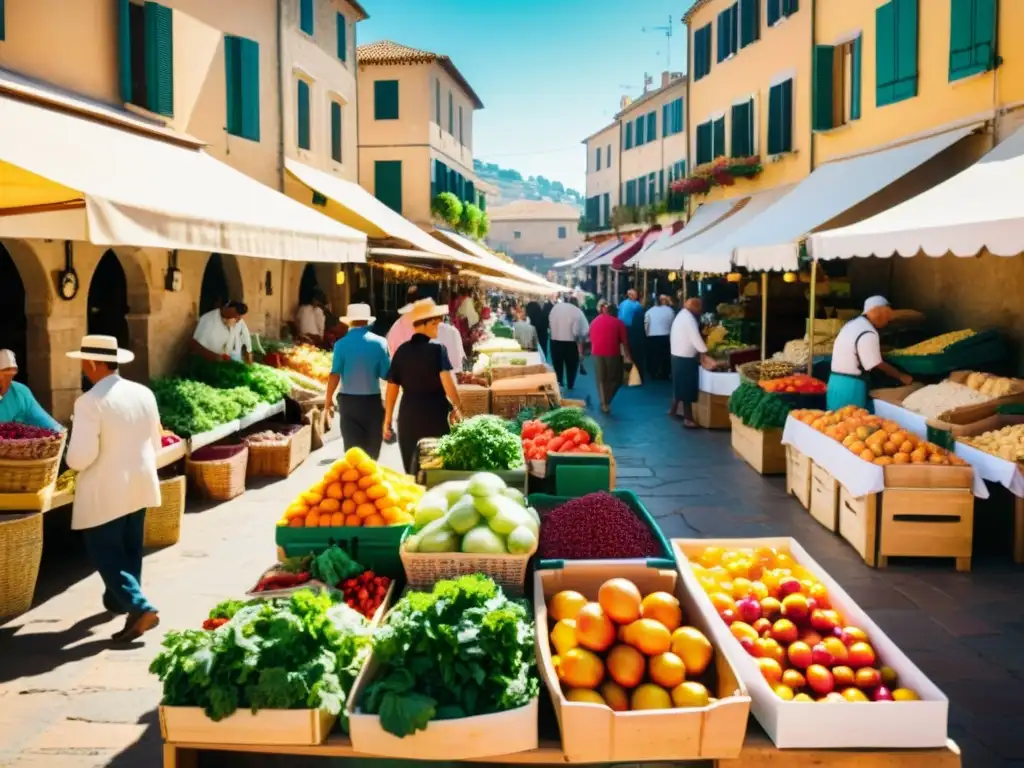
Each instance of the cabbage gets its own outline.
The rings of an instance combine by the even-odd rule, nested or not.
[[[506,554],[507,550],[503,538],[485,525],[480,525],[469,530],[463,538],[461,548],[464,553],[483,554]]]
[[[530,516],[537,524],[539,526],[541,522],[539,514],[535,508],[531,506],[524,507]]]
[[[494,474],[489,472],[478,472],[472,476],[468,482],[466,492],[475,497],[481,497],[494,496],[500,494],[506,487],[501,478]]]
[[[448,510],[448,501],[443,493],[439,493],[435,490],[431,490],[425,494],[417,503],[414,515],[414,526],[417,531],[429,523],[444,516]]]
[[[508,551],[512,554],[530,554],[537,548],[538,540],[534,532],[525,526],[519,526],[510,533],[507,540]]]
[[[447,523],[447,516],[433,521],[417,534],[419,540],[416,551],[423,553],[438,553],[458,551],[459,543],[459,536],[451,530]]]
[[[480,513],[475,508],[471,497],[466,496],[452,507],[447,516],[448,526],[454,531],[459,534],[464,534],[478,524],[481,519]]]
[[[409,552],[417,552],[419,547],[420,537],[418,534],[407,536],[403,544],[404,549]]]
[[[528,513],[514,501],[504,496],[498,496],[491,499],[498,507],[497,514],[489,520],[489,526],[496,532],[503,535],[508,535],[516,528],[523,525],[533,526],[533,522]]]
[[[468,481],[462,480],[448,481],[440,484],[431,489],[431,493],[439,492],[446,497],[448,506],[454,505],[457,500],[467,493],[466,489],[468,485]]]
[[[498,512],[499,508],[497,500],[505,497],[499,496],[493,496],[479,497],[475,498],[471,496],[467,496],[466,498],[472,499],[475,507],[482,516],[488,519],[493,518]]]
[[[526,507],[526,499],[522,492],[516,488],[507,487],[500,493],[503,495],[514,500],[521,506]]]

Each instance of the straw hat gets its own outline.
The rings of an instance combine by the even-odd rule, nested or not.
[[[11,369],[17,369],[18,366],[14,352],[8,349],[0,349],[0,370]]]
[[[372,324],[377,318],[371,314],[371,309],[369,305],[364,303],[354,303],[349,306],[346,314],[338,318],[340,322],[349,325],[354,321],[364,321],[368,324]]]
[[[68,358],[83,360],[88,360],[123,364],[133,361],[136,356],[130,351],[119,348],[117,339],[113,336],[101,335],[86,335],[82,340],[79,350],[66,353]]]
[[[447,307],[437,305],[431,298],[426,298],[415,302],[407,308],[407,311],[403,313],[408,315],[410,322],[414,325],[419,322],[435,318],[440,318],[444,316],[448,313]]]

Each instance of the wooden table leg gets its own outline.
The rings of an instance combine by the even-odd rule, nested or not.
[[[163,747],[163,768],[198,768],[198,751],[193,749],[186,749],[177,747],[173,744],[165,743]]]
[[[1024,564],[1024,498],[1015,497],[1014,508],[1014,562],[1020,564]]]

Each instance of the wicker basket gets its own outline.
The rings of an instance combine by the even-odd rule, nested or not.
[[[143,545],[148,548],[158,548],[171,546],[179,542],[185,505],[186,485],[186,476],[177,476],[160,482],[161,498],[161,506],[153,508],[148,508],[145,515]]]
[[[31,608],[40,566],[43,544],[43,513],[0,515],[0,619],[23,613]]]
[[[217,501],[226,501],[241,495],[245,490],[245,480],[249,451],[245,447],[230,457],[205,460],[194,460],[190,457],[186,458],[186,474],[190,485],[201,497]]]
[[[311,454],[312,426],[307,424],[294,431],[285,441],[277,443],[248,443],[249,455],[246,473],[250,477],[287,477]]]
[[[765,361],[758,360],[740,365],[737,370],[741,378],[756,384],[762,380],[767,380],[762,375],[762,367],[766,362],[771,364],[779,369],[779,376],[774,376],[770,378],[782,378],[793,374],[796,369],[792,364],[785,361],[775,360],[769,360]]]
[[[23,461],[49,459],[61,457],[66,437],[66,432],[59,432],[47,437],[28,439],[6,440],[0,441],[0,460]]]
[[[57,478],[66,434],[62,434],[58,444],[58,450],[49,458],[26,460],[4,459],[0,461],[0,493],[36,493],[54,484]]]
[[[488,414],[490,411],[490,389],[478,385],[466,384],[461,384],[457,386],[462,407],[463,414],[468,418],[477,415]]]
[[[502,393],[491,391],[491,413],[507,419],[512,419],[524,408],[532,408],[539,412],[553,409],[560,406],[560,398],[557,391],[552,388],[541,392],[527,393]]]
[[[477,573],[485,574],[505,589],[520,594],[524,591],[528,564],[532,554],[516,555],[486,555],[455,552],[445,553],[428,553],[408,552],[402,545],[400,555],[408,585],[414,589],[430,589],[439,580]]]
[[[494,366],[489,370],[491,382],[507,378],[548,373],[552,370],[543,363],[537,364]]]

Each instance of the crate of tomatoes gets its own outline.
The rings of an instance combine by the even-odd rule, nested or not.
[[[613,488],[615,479],[614,458],[610,447],[594,440],[589,432],[581,427],[569,427],[556,433],[550,426],[539,421],[528,421],[523,424],[522,435],[524,453],[530,468],[530,473],[536,477],[544,478],[557,475],[557,467],[571,465],[595,468],[599,464],[608,480],[600,482],[601,487]],[[581,471],[572,468],[569,473]]]
[[[767,392],[781,394],[822,395],[826,393],[827,386],[824,382],[809,375],[800,373],[781,378],[758,381],[759,385]]]

